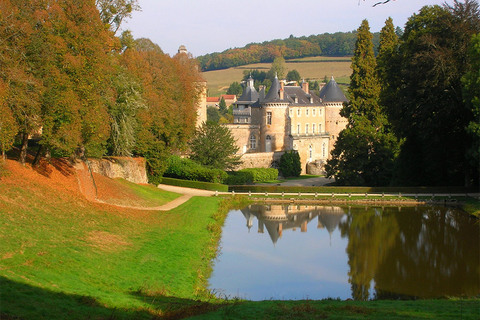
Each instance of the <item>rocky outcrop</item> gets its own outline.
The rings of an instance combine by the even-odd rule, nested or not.
[[[146,184],[148,181],[146,171],[146,162],[144,158],[116,157],[107,157],[100,159],[88,159],[88,164],[91,170],[94,172],[110,178],[122,178],[130,182]]]

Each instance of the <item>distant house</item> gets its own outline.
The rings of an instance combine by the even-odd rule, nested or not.
[[[206,106],[209,107],[219,107],[220,97],[207,97],[206,100]]]
[[[237,99],[236,95],[231,95],[223,94],[225,95],[221,95],[220,100],[222,97],[225,101],[227,106],[233,105],[237,100]]]

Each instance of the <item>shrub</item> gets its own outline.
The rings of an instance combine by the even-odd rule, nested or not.
[[[283,177],[290,177],[294,176],[296,177],[300,176],[301,170],[301,166],[300,157],[297,151],[293,150],[285,152],[282,156],[281,156],[279,164],[279,168],[282,173]]]
[[[228,176],[224,183],[228,185],[241,185],[252,184],[254,180],[254,175],[250,172],[243,172],[241,169],[240,171],[232,172],[228,172]]]
[[[278,170],[273,168],[248,168],[240,170],[238,172],[249,173],[253,176],[253,182],[259,182],[276,180],[278,177]]]
[[[163,177],[160,183],[169,185],[199,189],[215,191],[223,192],[227,192],[228,190],[228,186],[222,184],[197,181],[185,180],[171,178]]]
[[[163,175],[166,177],[175,178],[179,179],[195,181],[200,181],[216,183],[220,183],[224,181],[227,177],[227,173],[222,170],[218,169],[213,169],[205,167],[189,159],[180,158],[179,156],[170,156],[167,161],[167,168]]]

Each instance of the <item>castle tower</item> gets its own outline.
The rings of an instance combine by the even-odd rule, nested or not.
[[[346,118],[345,118],[340,115],[340,111],[343,107],[343,103],[347,101],[345,95],[336,82],[333,75],[331,79],[321,90],[319,95],[322,101],[325,106],[325,131],[330,134],[330,138],[328,148],[329,159],[330,157],[330,153],[333,149],[334,144],[337,138],[339,133],[345,128],[348,122]]]
[[[284,84],[279,81],[276,76],[271,87],[264,99],[261,103],[262,107],[261,139],[262,151],[267,152],[282,151],[289,148],[290,126],[287,110],[288,110],[289,102],[285,97]]]

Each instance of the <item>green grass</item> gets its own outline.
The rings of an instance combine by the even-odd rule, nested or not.
[[[205,298],[205,284],[210,272],[210,261],[214,256],[219,235],[211,231],[208,225],[217,223],[214,217],[222,200],[218,198],[193,198],[182,206],[168,212],[152,212],[148,213],[131,210],[116,211],[83,201],[58,195],[42,185],[10,187],[0,185],[0,192],[3,196],[0,200],[0,268],[1,294],[0,317],[18,317],[28,319],[65,319],[108,318],[113,314],[115,319],[130,318],[149,319],[154,315],[168,314],[192,305],[198,305],[197,298]],[[147,195],[163,191],[147,190]],[[18,202],[12,207],[11,200]]]
[[[291,70],[297,70],[303,78],[312,80],[323,81],[325,75],[329,80],[333,74],[337,83],[345,88],[349,84],[351,71],[351,57],[326,57],[320,56],[298,59],[286,60],[287,72]],[[207,81],[209,96],[216,96],[225,93],[231,83],[235,81],[240,82],[243,77],[243,71],[257,69],[261,71],[268,71],[271,67],[271,63],[259,63],[220,70],[210,71],[201,73]]]
[[[368,302],[327,300],[317,301],[272,301],[250,302],[232,302],[229,306],[224,306],[213,312],[189,318],[197,320],[206,319],[212,320],[219,319],[293,319],[400,319],[476,319],[480,316],[479,299],[467,299],[463,300],[453,299],[439,300],[403,301],[366,301]]]
[[[172,192],[164,191],[160,191],[156,186],[152,185],[140,184],[136,184],[128,181],[124,179],[115,179],[114,181],[137,196],[142,199],[145,205],[154,207],[163,205],[179,197],[181,195]]]

